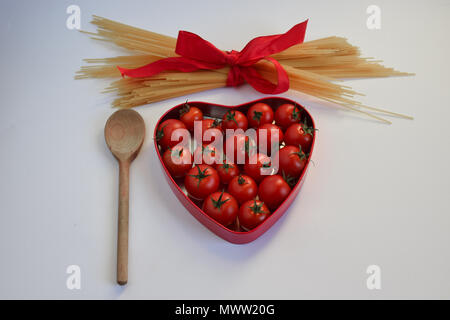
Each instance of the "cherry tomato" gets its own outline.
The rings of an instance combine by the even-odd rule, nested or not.
[[[209,144],[215,142],[222,143],[223,141],[223,134],[220,121],[216,119],[203,119],[202,122],[202,138],[200,142],[204,144]]]
[[[248,126],[248,122],[247,118],[242,112],[235,110],[229,110],[223,117],[222,124],[222,128],[223,130],[230,129],[236,130],[237,129],[247,130]]]
[[[291,188],[281,175],[272,175],[264,178],[260,184],[258,191],[259,199],[265,203],[269,209],[273,211],[277,209],[282,202],[287,198],[291,190]]]
[[[192,163],[193,161],[192,156],[190,152],[187,148],[180,146],[175,146],[174,148],[170,148],[165,151],[163,155],[163,161],[170,174],[175,178],[183,177],[192,167]]]
[[[272,122],[274,118],[274,113],[271,107],[268,105],[264,103],[256,103],[250,107],[247,113],[248,123],[250,127],[256,128],[264,124],[268,123],[272,123]]]
[[[303,124],[298,123],[290,125],[285,133],[285,138],[286,145],[297,145],[295,146],[301,145],[303,152],[309,152],[311,147],[315,129],[308,126],[305,121]]]
[[[161,123],[157,131],[156,138],[157,141],[163,150],[165,150],[170,147],[173,147],[182,141],[181,136],[174,137],[172,141],[172,134],[175,130],[180,129],[186,129],[185,124],[179,120],[173,119],[168,119]]]
[[[244,175],[240,175],[233,178],[229,183],[227,190],[230,194],[234,196],[240,204],[241,204],[247,201],[255,198],[258,192],[258,187],[256,183],[253,179],[248,176]]]
[[[268,124],[264,124],[258,128],[257,132],[258,146],[260,150],[263,143],[264,143],[264,139],[260,139],[265,136],[265,138],[266,148],[262,148],[262,150],[266,150],[267,154],[271,154],[272,152],[278,150],[279,146],[283,140],[284,139],[282,130],[276,125],[267,123]],[[278,132],[278,148],[275,150],[275,137],[274,132]]]
[[[214,192],[208,196],[205,200],[203,204],[202,210],[209,216],[224,226],[228,226],[233,223],[236,218],[239,211],[239,207],[237,202],[235,198],[231,195],[225,192]]]
[[[223,161],[222,160],[221,152],[211,145],[202,145],[197,148],[194,152],[194,163],[197,164],[203,164],[212,165],[219,164]]]
[[[283,174],[287,177],[298,178],[301,174],[307,162],[307,157],[305,153],[301,149],[301,147],[291,146],[286,146],[280,150],[277,155],[279,166],[279,173]]]
[[[231,159],[234,163],[239,164],[243,164],[254,154],[256,154],[257,149],[257,145],[255,140],[244,134],[239,133],[234,135],[227,138],[225,142],[223,151],[227,159]],[[232,147],[228,146],[232,144]],[[230,148],[230,150],[227,149]]]
[[[244,168],[244,173],[254,179],[256,183],[260,183],[268,174],[264,175],[262,175],[261,170],[261,168],[269,168],[271,165],[271,158],[266,155],[262,153],[258,153],[249,158],[249,160],[245,163]]]
[[[196,107],[192,107],[186,102],[183,107],[179,111],[180,116],[180,120],[184,123],[186,127],[189,131],[193,131],[194,127],[194,121],[200,121],[203,119],[203,115],[202,111],[198,108]]]
[[[218,190],[220,181],[219,175],[215,169],[208,165],[200,164],[190,169],[187,173],[185,177],[184,184],[187,191],[189,195],[193,198],[202,200],[212,193]]]
[[[208,129],[216,128],[222,131],[222,127],[221,122],[220,120],[216,119],[207,118],[202,120],[202,130],[205,131]]]
[[[228,184],[232,179],[240,174],[240,170],[239,170],[238,166],[228,161],[224,161],[224,163],[215,165],[215,168],[217,171],[219,175],[220,179],[223,184]]]
[[[249,230],[253,229],[259,225],[264,221],[270,216],[270,212],[266,205],[262,201],[254,199],[255,200],[250,200],[241,205],[238,215],[240,225],[245,229]]]
[[[275,114],[275,120],[276,124],[282,128],[284,130],[286,130],[291,124],[300,122],[301,114],[300,109],[292,104],[283,104],[276,109]]]

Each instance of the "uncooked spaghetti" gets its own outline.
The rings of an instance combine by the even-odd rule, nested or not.
[[[131,52],[132,55],[98,59],[84,59],[90,65],[81,67],[75,77],[76,79],[91,78],[118,78],[106,88],[105,92],[116,92],[119,97],[112,102],[114,107],[129,108],[210,89],[225,87],[229,67],[215,70],[202,70],[188,73],[178,72],[164,72],[151,77],[141,78],[122,78],[117,66],[128,68],[136,68],[163,58],[178,56],[174,53],[177,39],[134,27],[94,15],[92,22],[97,28],[97,33],[84,32],[96,40],[110,42]],[[279,61],[288,74],[291,89],[313,96],[386,123],[391,122],[374,114],[370,111],[410,119],[412,117],[377,108],[365,106],[356,100],[354,96],[361,95],[348,87],[335,82],[341,79],[354,78],[368,78],[411,75],[383,66],[373,59],[361,57],[359,48],[352,45],[344,38],[332,36],[299,44],[271,56]],[[276,82],[272,66],[269,62],[261,60],[254,65],[260,74],[272,82]]]

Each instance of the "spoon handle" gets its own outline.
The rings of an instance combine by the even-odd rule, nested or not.
[[[118,222],[118,231],[117,254],[117,282],[119,285],[123,285],[127,284],[128,278],[128,240],[129,218],[129,174],[130,162],[126,161],[119,161],[119,199]]]

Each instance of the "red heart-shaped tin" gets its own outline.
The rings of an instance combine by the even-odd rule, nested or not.
[[[211,231],[220,237],[232,243],[241,244],[251,242],[260,236],[270,228],[285,212],[291,204],[299,192],[303,184],[309,164],[309,160],[296,184],[292,189],[289,195],[285,200],[265,221],[255,228],[249,231],[235,231],[223,226],[203,212],[201,208],[201,204],[187,196],[184,186],[183,179],[174,179],[165,166],[162,159],[162,152],[156,141],[157,130],[162,122],[168,119],[178,119],[179,115],[179,110],[184,106],[184,102],[170,109],[160,118],[155,127],[154,134],[154,145],[165,176],[168,183],[174,193],[187,210],[200,222]],[[302,117],[304,117],[311,127],[315,128],[314,122],[308,111],[299,104],[289,99],[277,97],[269,97],[234,106],[227,106],[204,102],[189,101],[189,105],[194,106],[202,110],[204,116],[221,119],[226,112],[231,109],[238,110],[246,114],[248,109],[255,103],[262,102],[267,104],[272,107],[274,111],[281,105],[288,103],[297,105],[301,109]],[[310,158],[314,147],[316,134],[314,135],[309,155]]]

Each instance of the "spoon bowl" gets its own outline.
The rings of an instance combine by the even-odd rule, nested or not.
[[[132,161],[137,155],[143,143],[145,134],[145,126],[143,118],[136,111],[129,109],[122,109],[111,115],[105,126],[105,139],[109,148],[115,157],[120,161],[125,161],[129,160]]]

